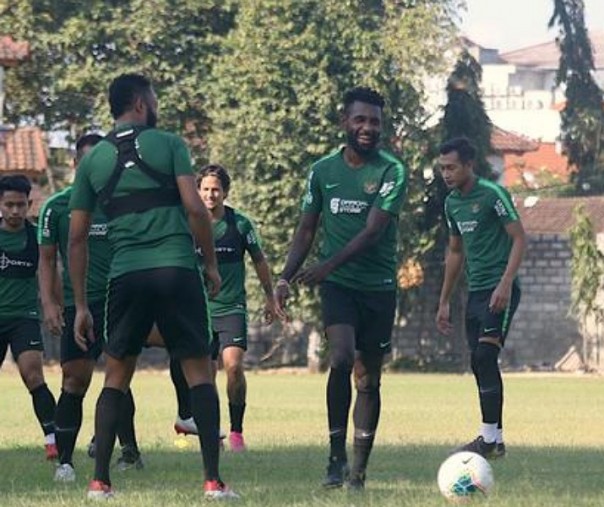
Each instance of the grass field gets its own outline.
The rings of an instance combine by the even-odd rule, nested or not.
[[[238,505],[271,507],[284,506],[442,506],[446,504],[438,492],[435,479],[438,466],[452,447],[475,436],[479,416],[474,385],[471,376],[387,374],[383,380],[382,414],[376,447],[370,463],[366,493],[360,496],[340,491],[324,492],[319,486],[327,459],[324,398],[325,375],[252,373],[248,374],[249,396],[245,428],[249,452],[242,454],[222,453],[223,477],[243,496]],[[506,379],[506,441],[509,456],[494,463],[495,492],[483,504],[491,506],[604,506],[604,379],[596,377],[508,375]],[[201,492],[201,461],[194,438],[188,437],[189,448],[177,448],[172,427],[176,404],[167,372],[143,371],[136,375],[133,388],[137,404],[137,430],[147,469],[112,475],[117,495],[110,505],[172,507],[204,504]],[[53,465],[44,462],[40,431],[31,408],[30,399],[15,371],[0,371],[0,506],[30,506],[43,507],[86,505],[85,491],[94,463],[83,452],[91,432],[93,411],[102,376],[97,374],[85,405],[85,419],[74,462],[79,476],[75,484],[58,485],[53,482]],[[59,393],[59,374],[47,373],[52,392]],[[222,394],[224,377],[218,375]],[[228,416],[223,406],[223,421]]]

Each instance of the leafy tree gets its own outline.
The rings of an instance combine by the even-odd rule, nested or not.
[[[577,206],[574,211],[575,223],[570,232],[570,238],[572,253],[572,262],[571,267],[572,281],[571,304],[569,314],[575,317],[581,326],[583,337],[582,357],[585,369],[589,364],[589,347],[591,340],[588,330],[587,320],[593,317],[598,325],[604,320],[604,310],[598,301],[598,294],[604,274],[604,256],[598,247],[593,227],[590,219],[583,206]]]
[[[385,144],[403,157],[410,171],[412,210],[401,221],[402,255],[411,256],[430,241],[416,229],[423,204],[423,168],[426,139],[422,101],[422,78],[441,69],[443,53],[451,41],[453,1],[417,1],[265,0],[254,4],[242,3],[235,29],[226,37],[224,54],[214,66],[210,92],[213,129],[210,135],[211,159],[226,165],[234,174],[233,201],[253,215],[259,225],[269,259],[278,274],[281,270],[299,213],[300,202],[309,165],[343,141],[338,126],[340,100],[345,90],[357,85],[370,85],[385,95],[388,105],[385,117],[392,120],[386,127]],[[314,319],[313,299],[304,294],[299,301],[304,319]]]
[[[593,78],[594,64],[593,53],[584,18],[584,0],[554,0],[554,11],[549,23],[550,28],[558,24],[559,36],[557,40],[560,50],[560,61],[557,76],[557,83],[566,85],[566,104],[561,113],[562,142],[570,163],[577,168],[574,178],[577,193],[598,193],[604,191],[604,167],[598,163],[604,138],[604,116],[602,91]]]

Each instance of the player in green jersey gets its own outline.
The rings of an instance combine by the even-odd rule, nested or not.
[[[68,262],[76,309],[74,328],[76,343],[86,351],[97,338],[93,333],[93,319],[87,302],[86,277],[88,257],[88,237],[94,211],[99,206],[108,218],[108,238],[113,253],[108,284],[104,350],[106,354],[105,383],[97,403],[95,418],[96,460],[94,477],[88,488],[88,498],[103,499],[113,496],[109,468],[120,411],[140,353],[154,324],[161,334],[171,358],[180,360],[189,388],[193,416],[198,428],[205,471],[204,495],[211,499],[237,497],[222,481],[219,473],[218,398],[212,375],[211,358],[211,339],[205,289],[197,263],[193,237],[203,251],[210,296],[218,292],[220,285],[209,215],[198,194],[188,149],[180,137],[156,128],[158,102],[150,81],[139,74],[124,74],[114,79],[109,88],[109,103],[116,127],[82,159],[78,168],[70,202],[71,211]]]
[[[35,228],[26,218],[31,203],[29,199],[31,185],[26,177],[17,175],[0,178],[0,348],[3,352],[0,356],[0,366],[9,344],[23,381],[32,397],[34,411],[44,433],[47,459],[57,459],[58,453],[55,443],[54,417],[55,413],[55,400],[45,381],[42,364],[43,343],[40,329],[38,303],[38,286],[36,277],[38,262],[38,248],[36,240]]]
[[[230,427],[229,441],[232,452],[241,452],[245,450],[245,444],[243,436],[243,422],[246,405],[246,383],[243,364],[244,353],[247,349],[247,311],[245,281],[245,252],[249,253],[265,295],[265,323],[270,324],[276,315],[270,269],[262,250],[259,238],[251,221],[239,211],[225,204],[230,189],[231,179],[226,169],[219,165],[208,165],[200,170],[197,177],[199,193],[212,218],[215,249],[222,283],[220,292],[209,301],[214,339],[214,359],[221,355],[227,378],[227,391],[229,403]],[[171,371],[179,401],[179,416],[175,424],[176,431],[180,433],[195,433],[196,429],[190,417],[190,410],[187,401],[179,392],[178,385],[182,385],[183,379],[177,363],[171,362]]]
[[[464,265],[469,291],[465,317],[467,339],[471,354],[471,366],[477,383],[482,417],[482,422],[479,437],[459,449],[475,452],[487,458],[502,457],[505,453],[502,429],[503,397],[503,385],[498,362],[498,357],[520,299],[520,291],[517,276],[525,248],[526,241],[523,226],[509,194],[503,187],[475,175],[474,170],[476,149],[467,138],[455,138],[443,144],[440,149],[439,165],[445,183],[451,191],[445,201],[445,214],[449,228],[449,246],[446,258],[445,273],[436,320],[437,328],[445,334],[451,333],[449,298]]]
[[[348,138],[345,146],[313,164],[308,181],[308,188],[303,200],[302,215],[281,278],[276,285],[278,312],[282,314],[291,281],[311,285],[319,284],[324,328],[329,347],[330,370],[327,388],[327,398],[330,450],[325,487],[342,487],[349,472],[346,450],[346,438],[351,396],[350,376],[353,372],[357,395],[353,413],[354,429],[354,458],[347,486],[355,490],[364,489],[366,468],[375,437],[380,411],[380,384],[383,356],[390,351],[392,330],[396,308],[396,260],[398,217],[404,198],[406,183],[405,168],[394,156],[378,148],[382,127],[383,97],[369,88],[356,88],[345,93],[342,126]],[[319,263],[299,271],[312,245],[320,222],[323,240]]]
[[[98,340],[85,352],[77,346],[73,333],[73,321],[75,314],[73,295],[67,267],[67,250],[69,226],[69,204],[72,188],[68,187],[50,197],[42,207],[38,231],[38,242],[40,246],[39,281],[44,320],[48,329],[53,335],[61,337],[61,366],[63,375],[62,390],[57,405],[55,419],[57,446],[59,453],[59,465],[55,472],[55,481],[70,482],[75,480],[75,472],[73,464],[73,452],[82,421],[82,403],[91,381],[94,366],[102,352],[102,341]],[[89,266],[87,282],[87,295],[95,326],[95,334],[101,337],[104,322],[106,289],[111,253],[107,237],[107,218],[97,209],[94,214],[89,237]],[[142,468],[143,464],[137,444],[134,427],[135,405],[130,389],[124,399],[118,433],[123,452],[117,463],[117,469]],[[77,140],[75,164],[95,145],[102,140],[102,136],[88,133]],[[62,291],[57,293],[57,263],[59,253],[63,264],[63,276]]]

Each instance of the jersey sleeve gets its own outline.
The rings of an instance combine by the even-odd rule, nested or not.
[[[406,172],[403,164],[398,161],[390,165],[385,172],[376,198],[373,203],[373,206],[390,213],[394,215],[398,215],[401,209],[406,193],[407,185]]]
[[[248,251],[253,260],[255,260],[262,256],[262,248],[261,241],[252,221],[246,217],[240,215],[237,225],[240,233],[243,239],[245,250]]]
[[[37,228],[37,237],[39,245],[44,246],[54,245],[58,244],[58,211],[53,206],[53,201],[52,197],[43,204],[39,217]]]
[[[451,215],[449,208],[449,200],[445,198],[444,209],[444,213],[449,232],[449,235],[456,236],[461,236],[461,233],[455,221]]]
[[[307,213],[321,213],[322,209],[322,195],[319,181],[319,177],[316,169],[312,168],[307,179],[306,190],[302,202],[302,212]]]
[[[495,213],[499,220],[505,225],[519,220],[519,215],[514,205],[510,194],[506,189],[498,185],[493,186],[494,193],[492,206]]]
[[[175,135],[173,138],[172,148],[173,146],[173,161],[174,173],[176,177],[186,175],[193,175],[194,173],[190,153],[183,139]]]
[[[80,163],[76,172],[75,180],[73,186],[72,194],[70,198],[69,205],[69,210],[82,210],[90,212],[94,212],[97,202],[97,195],[91,183],[89,176],[88,153]]]

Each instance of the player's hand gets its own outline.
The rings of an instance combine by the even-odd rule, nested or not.
[[[266,325],[272,324],[277,316],[276,303],[275,297],[272,295],[266,298],[264,310],[264,321]]]
[[[450,320],[450,306],[448,302],[446,303],[441,303],[439,306],[436,317],[436,324],[437,328],[441,333],[445,335],[449,335],[453,329],[453,326]]]
[[[289,316],[285,310],[288,298],[290,297],[290,286],[286,279],[279,279],[275,286],[274,293],[275,312],[277,317],[281,320],[285,322],[289,322]]]
[[[330,266],[326,261],[321,263],[318,263],[300,271],[291,281],[309,286],[317,285],[322,282],[329,274],[332,270]]]
[[[88,351],[89,345],[95,341],[95,338],[93,328],[93,318],[88,308],[81,310],[76,310],[74,322],[74,335],[76,343],[83,351]]]
[[[52,336],[59,336],[62,334],[62,330],[64,326],[63,311],[60,305],[54,303],[43,305],[43,320],[44,324]]]
[[[207,289],[208,289],[208,295],[211,299],[217,296],[220,290],[221,286],[221,278],[219,274],[218,269],[214,266],[206,266],[205,273]]]
[[[512,284],[503,280],[499,282],[499,283],[493,292],[490,301],[489,306],[489,310],[493,313],[499,313],[505,310],[507,307],[511,298]]]

